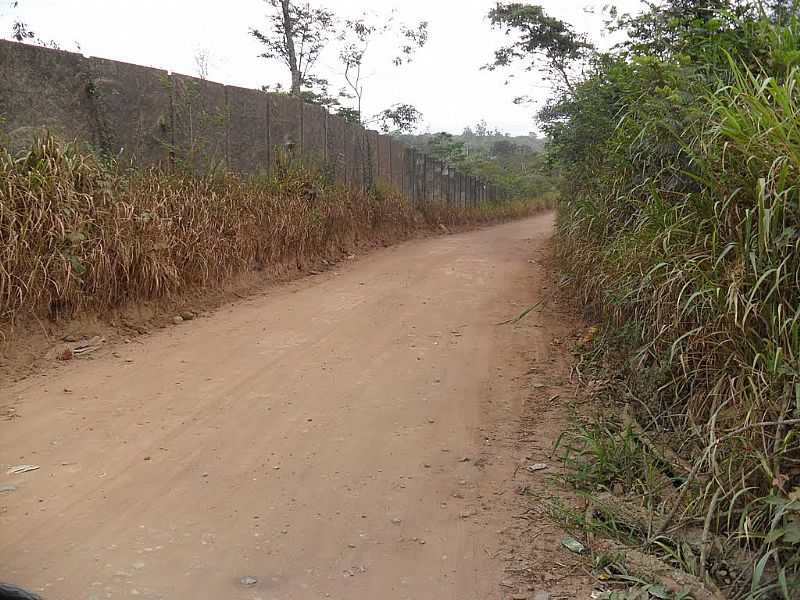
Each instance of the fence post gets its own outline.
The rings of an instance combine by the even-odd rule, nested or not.
[[[304,103],[302,98],[298,98],[299,106],[299,146],[297,156],[303,157],[304,147]]]
[[[326,109],[323,114],[323,154],[322,152],[324,166],[327,171],[329,158],[328,153],[328,120],[329,114]]]
[[[428,159],[427,154],[423,154],[423,165],[422,188],[423,202],[426,203],[429,201],[428,194]]]
[[[410,198],[414,206],[417,204],[417,194],[416,171],[416,150],[412,149],[409,149],[408,156],[408,167],[409,171],[408,175],[409,179],[409,184]]]
[[[431,195],[433,203],[438,203],[438,183],[439,185],[438,176],[438,168],[437,161],[434,159],[430,161],[431,171],[431,185],[432,183]]]
[[[272,164],[274,160],[271,136],[271,103],[269,94],[264,93],[265,109],[266,131],[265,141],[266,145],[266,153],[267,163],[266,170],[268,176],[272,174],[273,167]]]
[[[450,173],[449,166],[445,164],[443,171],[443,177],[446,183],[446,202],[449,209],[452,205],[451,190],[451,177]]]
[[[394,187],[393,174],[394,173],[393,168],[392,148],[391,139],[389,139],[388,142],[388,181],[390,187]]]
[[[437,189],[438,199],[439,204],[443,204],[445,200],[443,192],[443,164],[441,161],[437,161],[436,170]]]

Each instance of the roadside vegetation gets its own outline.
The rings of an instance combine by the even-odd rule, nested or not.
[[[483,120],[474,127],[466,127],[460,136],[444,132],[416,135],[410,134],[396,135],[402,142],[454,168],[467,175],[476,177],[496,187],[500,197],[507,199],[523,199],[547,194],[556,195],[558,188],[558,180],[556,172],[546,161],[543,153],[544,141],[533,134],[526,136],[511,136],[498,130],[491,131]]]
[[[74,144],[61,144],[50,136],[36,140],[30,150],[15,156],[0,147],[0,308],[0,331],[7,331],[18,318],[33,317],[53,320],[100,313],[129,302],[150,300],[217,286],[248,270],[262,270],[287,265],[302,268],[321,260],[339,260],[361,245],[386,244],[409,237],[418,231],[491,222],[526,215],[544,204],[540,201],[510,202],[460,209],[423,203],[416,208],[392,189],[354,190],[331,181],[322,170],[312,169],[282,155],[268,175],[246,177],[221,171],[202,176],[184,170],[158,167],[135,169],[96,156]]]
[[[539,117],[550,138],[549,154],[563,175],[557,247],[564,282],[598,323],[579,344],[576,371],[583,388],[605,410],[563,435],[557,450],[566,463],[569,482],[587,497],[587,509],[579,513],[558,506],[554,512],[593,542],[596,572],[605,580],[638,581],[630,567],[637,555],[656,560],[650,579],[610,597],[800,599],[800,195],[800,27],[797,2],[751,2],[744,0],[670,0],[646,4],[641,15],[608,14],[609,28],[626,33],[626,41],[608,53],[597,51],[569,27],[533,5],[499,4],[489,17],[509,34],[511,44],[496,53],[496,68],[526,60],[549,72],[557,91]],[[658,564],[674,568],[671,576],[658,575]]]

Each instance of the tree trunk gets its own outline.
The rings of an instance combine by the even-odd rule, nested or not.
[[[294,25],[290,11],[290,4],[291,0],[280,0],[282,9],[285,40],[291,74],[291,93],[299,97],[301,90],[301,75],[297,59],[293,37],[294,31]]]

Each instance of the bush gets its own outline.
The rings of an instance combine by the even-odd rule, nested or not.
[[[204,176],[158,168],[130,169],[104,162],[73,144],[59,144],[51,137],[38,138],[30,151],[16,158],[0,147],[0,325],[8,325],[21,316],[43,316],[57,319],[84,312],[99,313],[131,301],[156,299],[192,289],[216,286],[247,270],[280,265],[302,265],[321,257],[337,258],[358,243],[386,243],[409,236],[415,230],[440,223],[468,223],[526,215],[537,203],[483,207],[466,211],[444,209],[422,214],[392,190],[367,193],[336,185],[318,171],[284,159],[274,166],[272,176],[244,177],[222,172]]]
[[[796,18],[780,23],[776,16],[737,2],[717,2],[698,17],[664,20],[671,36],[655,39],[654,28],[636,30],[627,50],[596,58],[590,77],[549,109],[552,151],[566,169],[559,229],[559,256],[573,286],[588,306],[614,326],[636,322],[639,342],[618,367],[618,391],[646,429],[674,446],[694,467],[660,509],[679,525],[702,525],[752,556],[751,569],[732,584],[741,598],[796,597],[800,592],[800,203],[800,29]],[[660,8],[645,15],[656,23]]]

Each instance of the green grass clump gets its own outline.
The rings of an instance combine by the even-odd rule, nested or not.
[[[598,58],[589,77],[560,106],[559,119],[551,124],[553,152],[563,163],[568,184],[559,216],[558,251],[568,282],[591,311],[613,328],[633,323],[631,344],[595,344],[595,364],[605,362],[606,394],[628,408],[645,432],[692,466],[652,508],[667,520],[666,530],[700,528],[708,538],[749,557],[750,570],[736,577],[728,592],[732,598],[800,598],[800,51],[800,25],[795,17],[783,22],[769,12],[708,9],[706,21],[695,19],[682,28],[670,21],[676,45],[660,53],[641,46]],[[669,471],[668,466],[634,454],[650,452],[624,425],[609,427],[600,421],[576,433],[584,460],[574,465],[576,485],[607,487],[617,481],[646,501],[660,483],[651,470]]]

